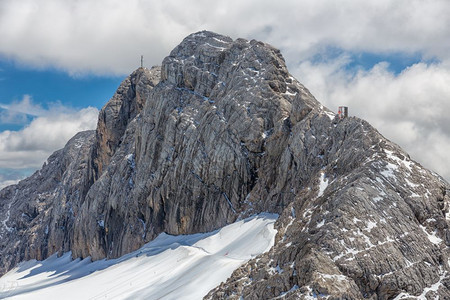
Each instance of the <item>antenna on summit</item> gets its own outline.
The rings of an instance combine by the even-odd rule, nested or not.
[[[143,55],[141,55],[141,68],[143,68]]]

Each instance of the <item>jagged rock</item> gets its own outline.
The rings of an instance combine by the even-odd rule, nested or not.
[[[294,107],[303,110],[311,110],[317,103],[305,88],[289,76],[279,51],[260,42],[241,40],[233,41],[228,38],[210,33],[199,33],[187,37],[163,62],[161,69],[161,82],[152,90],[140,116],[136,118],[132,134],[124,136],[125,145],[115,152],[106,171],[92,187],[87,195],[79,221],[79,229],[73,249],[76,256],[113,257],[134,250],[163,231],[173,234],[181,234],[213,230],[235,220],[249,203],[244,201],[255,185],[258,177],[273,181],[271,172],[259,175],[258,170],[263,159],[268,171],[274,169],[278,163],[277,158],[283,149],[282,140],[286,140],[290,123],[288,119],[294,98],[303,103]],[[264,202],[257,203],[259,211],[263,209],[281,211],[281,207],[271,201],[264,194]],[[86,242],[86,236],[90,236],[97,227],[96,238]],[[275,92],[272,86],[284,86],[284,93]],[[295,111],[297,120],[302,118],[302,112]],[[269,135],[273,136],[269,145],[265,143]],[[264,159],[266,152],[272,159]],[[132,165],[127,157],[132,159]]]
[[[32,259],[44,259],[57,252],[62,253],[71,250],[71,238],[75,230],[74,225],[74,220],[79,211],[80,206],[89,188],[89,153],[95,137],[95,131],[80,132],[72,138],[62,150],[57,151],[51,155],[41,169],[28,178],[15,185],[7,187],[0,191],[0,274],[4,274],[8,270],[21,261]]]
[[[75,156],[73,139],[56,158],[68,162],[57,168],[46,165],[41,172],[47,172],[45,178],[37,173],[25,181],[0,191],[0,209],[5,220],[0,224],[2,273],[23,259],[48,257],[51,253],[71,250],[74,257],[116,257],[136,249],[163,232],[179,234],[209,231],[246,216],[263,211],[280,213],[277,237],[273,249],[237,269],[229,279],[207,295],[205,299],[309,299],[314,297],[332,299],[405,299],[415,296],[450,298],[450,281],[448,260],[450,199],[447,193],[450,187],[441,177],[423,168],[396,145],[387,140],[365,121],[354,117],[339,120],[316,100],[305,87],[289,74],[279,50],[258,41],[236,40],[209,32],[199,32],[189,36],[165,58],[160,69],[139,69],[123,82],[116,94],[101,111],[96,133],[84,133],[83,149]],[[21,219],[22,214],[37,222],[26,224]]]
[[[212,291],[205,299],[266,299],[279,296],[283,299],[308,299],[312,297],[323,297],[329,299],[378,299],[409,299],[422,294],[431,297],[439,296],[444,299],[450,297],[448,271],[448,222],[449,214],[448,183],[409,158],[399,147],[385,139],[367,123],[354,117],[338,122],[308,121],[297,135],[295,126],[291,143],[293,151],[293,165],[300,166],[308,153],[316,153],[323,162],[319,170],[286,208],[278,221],[278,234],[274,248],[269,252],[251,261],[234,272],[230,279]]]
[[[115,152],[130,121],[133,120],[142,109],[149,96],[150,91],[159,81],[160,67],[154,67],[150,70],[141,67],[123,81],[114,95],[102,109],[99,114],[95,143],[93,147],[92,154],[94,177],[96,179],[101,175],[104,167],[108,165],[111,157]]]
[[[150,91],[159,77],[160,67],[155,67],[150,70],[141,68],[137,70],[123,81],[116,93],[100,112],[97,130],[80,133],[70,140],[64,148],[54,153],[44,165],[42,169],[20,183],[1,190],[0,195],[0,275],[8,270],[18,262],[31,259],[43,259],[55,253],[71,252],[79,225],[74,225],[82,212],[81,208],[86,196],[97,176],[101,173],[103,164],[108,163],[111,152],[121,144],[123,132],[129,127],[128,123],[132,121],[140,111]],[[90,237],[86,236],[84,242],[88,244]]]

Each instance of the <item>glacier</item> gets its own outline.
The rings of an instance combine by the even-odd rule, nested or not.
[[[174,236],[163,233],[136,251],[116,259],[93,261],[89,258],[72,260],[70,251],[59,257],[54,255],[43,261],[32,260],[22,263],[0,278],[0,299],[54,299],[58,298],[71,299],[201,299],[212,289],[228,278],[234,270],[249,260],[269,250],[274,244],[276,232],[274,224],[279,215],[263,213],[239,221],[212,232]]]

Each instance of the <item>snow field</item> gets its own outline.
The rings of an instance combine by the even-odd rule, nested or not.
[[[71,260],[69,252],[58,258],[54,255],[44,261],[29,261],[23,263],[0,278],[0,299],[158,299],[200,299],[212,289],[228,278],[235,269],[250,259],[268,250],[273,246],[276,233],[274,224],[278,216],[271,214],[259,214],[259,215],[239,221],[214,232],[180,236],[160,235],[153,241],[134,252],[117,259],[104,260],[91,262],[90,258]]]

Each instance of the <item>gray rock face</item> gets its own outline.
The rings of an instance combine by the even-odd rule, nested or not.
[[[65,148],[52,156],[48,165],[29,179],[0,191],[1,267],[0,274],[24,259],[44,258],[53,253],[71,250],[74,257],[91,256],[95,259],[120,256],[138,248],[161,233],[180,234],[209,231],[246,216],[263,211],[280,213],[277,239],[272,249],[236,270],[230,278],[208,294],[207,299],[308,299],[316,297],[331,299],[407,299],[414,296],[450,298],[448,254],[450,239],[448,228],[449,210],[448,183],[409,158],[399,147],[387,140],[366,122],[354,117],[338,120],[311,95],[308,90],[289,74],[279,50],[258,41],[236,40],[209,32],[200,32],[189,36],[164,59],[161,68],[139,69],[123,82],[114,96],[101,111],[96,132],[82,133],[83,141],[78,151],[73,138]],[[33,221],[20,221],[28,215]]]
[[[150,70],[142,68],[138,69],[123,81],[114,95],[106,105],[100,111],[96,134],[95,142],[92,151],[93,168],[94,172],[93,176],[95,180],[101,175],[104,167],[108,165],[111,157],[115,152],[121,141],[129,122],[135,118],[142,109],[149,96],[150,91],[159,81],[160,67],[155,67]]]
[[[140,112],[149,92],[159,78],[160,68],[153,68],[149,70],[140,68],[123,81],[116,93],[100,112],[97,130],[80,133],[70,140],[64,148],[54,153],[40,171],[16,185],[10,186],[0,191],[0,275],[21,261],[32,259],[43,259],[55,253],[61,253],[71,251],[76,242],[77,224],[86,196],[92,185],[102,171],[104,165],[109,163],[110,156],[120,144],[129,122]],[[85,237],[85,243],[89,243],[89,237]]]
[[[33,259],[44,259],[52,254],[70,251],[72,235],[74,229],[74,221],[89,187],[89,154],[95,135],[95,131],[85,131],[77,134],[68,142],[64,149],[57,151],[49,157],[41,170],[16,185],[9,186],[0,191],[0,274],[4,274],[8,270],[21,261]]]
[[[119,255],[134,250],[163,231],[173,234],[181,234],[213,230],[235,220],[252,203],[246,198],[257,182],[259,168],[263,161],[272,164],[265,167],[270,171],[278,161],[264,159],[264,153],[276,157],[282,149],[278,143],[288,135],[289,116],[294,98],[304,98],[304,102],[294,107],[297,118],[301,119],[307,110],[318,104],[305,88],[289,76],[279,51],[260,42],[240,40],[234,41],[228,38],[210,33],[201,33],[188,36],[163,62],[161,69],[161,81],[151,92],[142,112],[130,124],[123,138],[122,145],[111,158],[111,162],[100,178],[90,189],[80,215],[73,251],[76,256],[92,256],[96,258]],[[282,210],[266,198],[255,209]],[[266,138],[270,135],[276,136],[270,145],[266,145]],[[262,176],[273,181],[271,173]]]
[[[299,178],[294,166],[301,166],[306,155],[316,153],[316,158],[322,161],[320,168],[303,188],[293,191],[296,195],[293,201],[285,208],[278,221],[278,233],[275,245],[269,252],[251,261],[234,272],[232,276],[209,294],[205,299],[259,299],[310,299],[314,298],[335,299],[412,299],[422,295],[428,299],[446,299],[450,297],[448,270],[448,223],[449,213],[448,183],[410,159],[399,147],[383,138],[380,134],[364,121],[351,117],[339,122],[324,122],[311,115],[312,119],[302,121],[293,128],[293,136],[290,143],[293,155],[285,170],[295,178]],[[314,159],[312,154],[309,161]]]

